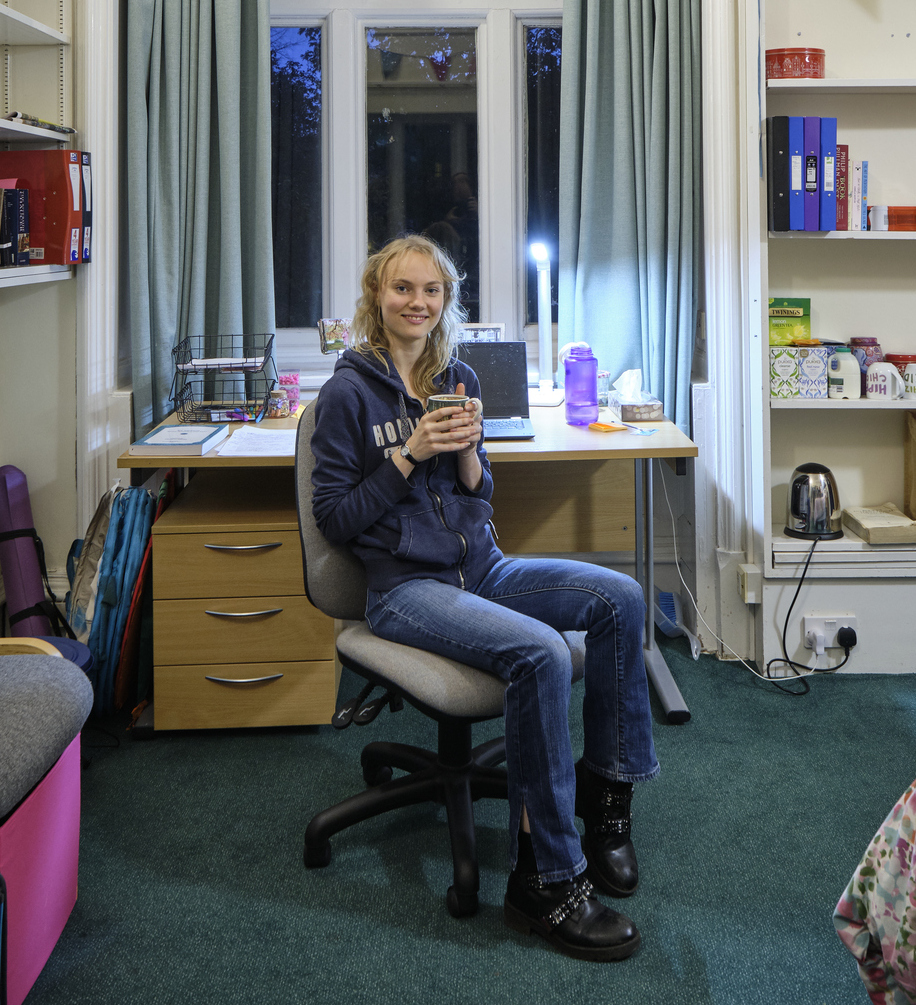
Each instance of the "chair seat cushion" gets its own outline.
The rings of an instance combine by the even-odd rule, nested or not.
[[[390,683],[398,690],[427,708],[443,715],[479,720],[503,715],[504,682],[496,677],[457,661],[408,646],[384,640],[374,636],[365,622],[344,622],[337,638],[337,649],[343,664],[358,672],[362,668]],[[584,632],[564,633],[564,638],[571,649],[574,681],[582,676],[584,660]]]
[[[57,656],[39,655],[0,655],[0,819],[6,816],[29,792],[55,763],[83,726],[92,707],[93,691],[86,674],[69,660]]]

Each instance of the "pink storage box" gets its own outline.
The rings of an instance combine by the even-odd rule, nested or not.
[[[78,733],[51,769],[0,826],[0,871],[7,885],[7,985],[8,1005],[21,1005],[49,957],[76,902],[80,813],[80,737]]]

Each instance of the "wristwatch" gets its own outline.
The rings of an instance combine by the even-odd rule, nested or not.
[[[406,443],[399,448],[400,455],[409,461],[412,465],[416,466],[420,463],[410,452]]]

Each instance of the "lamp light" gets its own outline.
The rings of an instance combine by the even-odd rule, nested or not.
[[[536,263],[538,284],[538,334],[539,356],[539,385],[537,389],[529,389],[529,401],[530,405],[555,406],[563,402],[564,392],[555,388],[552,364],[553,359],[550,275],[550,257],[546,245],[540,242],[535,242],[530,245],[530,252]]]

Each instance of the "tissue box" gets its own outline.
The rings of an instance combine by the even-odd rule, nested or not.
[[[661,400],[653,398],[640,402],[625,402],[621,401],[617,392],[611,388],[608,395],[608,408],[615,417],[624,422],[651,421],[661,421],[664,417]]]

